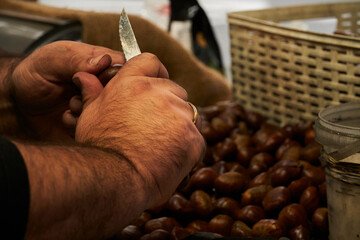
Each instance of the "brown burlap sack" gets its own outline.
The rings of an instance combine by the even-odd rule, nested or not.
[[[200,62],[193,54],[188,51],[178,42],[167,33],[150,22],[138,16],[128,15],[138,42],[142,52],[149,52],[157,55],[168,70],[171,80],[177,83],[187,90],[189,98],[188,100],[199,106],[204,106],[211,105],[221,100],[227,100],[231,98],[231,92],[230,87],[223,75]],[[74,10],[52,7],[33,2],[29,2],[6,0],[0,0],[0,9],[12,10],[44,16],[51,17],[77,20],[82,23],[83,28],[82,37],[82,41],[90,44],[103,46],[117,50],[121,50],[118,33],[118,25],[120,14],[104,13]]]

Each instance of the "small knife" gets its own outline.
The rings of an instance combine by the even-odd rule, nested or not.
[[[125,9],[123,9],[120,17],[119,24],[119,32],[120,40],[125,57],[127,61],[131,59],[131,58],[140,54],[141,54],[141,52],[136,39],[129,20],[127,15],[125,11]]]
[[[120,42],[122,46],[123,52],[125,56],[126,61],[130,60],[131,58],[140,54],[141,54],[141,52],[136,39],[129,20],[127,15],[125,11],[125,9],[123,9],[121,15],[120,14],[119,27],[119,32]],[[121,67],[121,65],[114,65],[109,67],[98,75],[99,80],[105,85],[110,79],[114,77]]]

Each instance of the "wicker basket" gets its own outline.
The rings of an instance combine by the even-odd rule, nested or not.
[[[275,8],[257,11],[252,11],[229,13],[228,18],[230,30],[233,84],[234,98],[248,110],[258,112],[267,117],[269,121],[281,126],[288,123],[297,122],[301,119],[315,121],[319,111],[330,105],[348,102],[360,99],[360,38],[339,35],[335,35],[299,30],[281,26],[275,22],[330,17],[337,17],[337,29],[354,33],[360,35],[360,2],[350,2],[348,3],[322,4],[295,7]]]

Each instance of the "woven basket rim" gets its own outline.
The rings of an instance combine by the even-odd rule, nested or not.
[[[268,32],[284,36],[285,37],[290,37],[304,40],[309,41],[320,42],[335,45],[348,47],[356,49],[360,49],[360,38],[336,34],[331,34],[323,33],[312,31],[303,30],[280,25],[275,22],[254,17],[253,15],[260,15],[265,12],[270,11],[284,10],[290,8],[294,11],[302,9],[305,7],[316,7],[320,8],[324,6],[328,6],[335,7],[340,3],[332,3],[330,4],[316,4],[306,5],[291,7],[284,7],[270,8],[261,10],[247,11],[242,11],[232,12],[227,14],[228,18],[228,23],[236,26],[240,26],[248,28],[252,30],[256,30]],[[360,12],[360,2],[345,2],[340,4],[349,8],[350,9],[358,8]]]

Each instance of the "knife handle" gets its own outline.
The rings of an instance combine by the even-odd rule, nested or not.
[[[114,65],[109,67],[99,74],[97,76],[98,78],[104,86],[115,76],[117,72],[121,69],[122,65]]]

